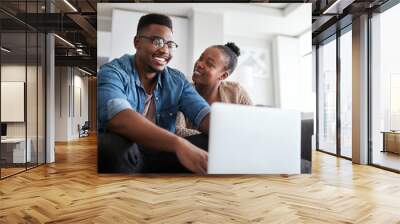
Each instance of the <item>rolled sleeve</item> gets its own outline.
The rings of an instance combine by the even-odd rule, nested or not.
[[[201,122],[205,117],[207,115],[210,113],[210,108],[208,107],[204,107],[204,108],[200,110],[195,118],[194,123],[195,127],[197,128],[199,127]]]
[[[126,99],[118,98],[116,99],[110,99],[107,103],[107,119],[109,120],[113,118],[116,114],[126,109],[132,109],[131,105],[130,104]]]
[[[210,113],[210,108],[208,103],[201,97],[190,83],[184,78],[184,85],[180,100],[180,109],[184,114],[190,121],[194,126],[196,128],[198,128],[200,124],[207,114]]]
[[[121,111],[129,108],[130,109],[135,107],[129,102],[125,91],[124,84],[125,80],[123,75],[119,69],[109,65],[102,68],[99,72],[97,82],[98,97],[97,102],[99,126],[99,130],[105,128],[109,120],[111,120],[115,115]]]

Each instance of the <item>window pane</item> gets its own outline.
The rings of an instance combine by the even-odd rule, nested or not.
[[[42,164],[45,163],[45,59],[46,55],[45,50],[45,36],[43,33],[39,33],[38,38],[39,38],[38,43],[38,61],[39,59],[38,68],[38,164]]]
[[[45,35],[40,32],[20,21],[27,18],[31,20],[38,19],[32,14],[45,12],[45,0],[25,1],[20,0],[18,1],[0,1],[0,7],[20,18],[21,20],[16,19],[3,12],[0,12],[0,20],[2,21],[0,29],[1,58],[0,62],[1,68],[1,109],[2,134],[0,166],[2,178],[35,166],[39,163],[43,163],[45,159],[44,139],[45,129],[45,78],[44,74],[45,56]],[[38,21],[31,21],[34,23]]]
[[[340,108],[341,112],[340,116],[341,124],[341,155],[351,158],[352,156],[352,35],[351,30],[340,37],[340,59],[341,67],[340,100]]]
[[[392,8],[380,14],[375,15],[372,19],[372,51],[374,52],[372,55],[372,113],[371,111],[372,119],[372,163],[393,169],[400,170],[400,113],[399,109],[400,91],[400,64],[398,60],[398,52],[400,52],[400,33],[393,27],[398,27],[398,21],[400,21],[400,3]]]
[[[319,149],[322,150],[333,153],[336,153],[336,41],[334,40],[326,44],[319,47],[319,56],[318,60],[319,66],[319,89],[318,93],[319,103],[318,101],[319,111],[318,117],[319,119],[319,137],[318,141],[319,145]]]
[[[1,122],[3,126],[6,125],[5,127],[6,133],[2,133],[1,148],[1,172],[2,178],[25,170],[25,162],[30,160],[29,141],[27,145],[26,137],[25,102],[26,78],[26,32],[18,32],[16,33],[1,33],[1,47],[8,50],[1,50]],[[28,152],[26,149],[28,145]]]
[[[38,74],[37,65],[38,58],[37,55],[38,51],[37,47],[37,43],[38,37],[36,32],[28,32],[27,35],[28,50],[27,75],[27,83],[26,81],[27,89],[27,100],[26,98],[27,106],[27,137],[31,153],[28,162],[28,168],[33,167],[37,165],[37,72]]]

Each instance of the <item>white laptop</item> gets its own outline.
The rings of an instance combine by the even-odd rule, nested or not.
[[[299,174],[301,170],[301,114],[297,111],[272,108],[218,103],[214,103],[211,108],[211,115],[209,139],[208,170],[208,174]]]

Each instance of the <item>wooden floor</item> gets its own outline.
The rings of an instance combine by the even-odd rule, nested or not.
[[[14,167],[0,168],[1,170],[0,169],[1,174],[1,178],[3,178],[19,173],[24,171],[28,169],[32,169],[38,166],[37,165],[37,164],[28,164],[26,168],[24,164],[21,165],[18,165],[18,167]]]
[[[1,170],[1,176],[2,178],[5,177],[21,172],[26,170],[25,166],[24,168],[0,168]]]
[[[373,163],[379,165],[390,168],[398,170],[400,170],[400,154],[398,154],[390,152],[382,152],[377,150],[377,151],[374,152],[373,157]]]
[[[313,173],[309,175],[295,175],[287,177],[278,175],[206,176],[166,176],[98,175],[96,171],[96,143],[94,137],[66,144],[58,144],[56,148],[56,163],[39,167],[0,181],[0,223],[131,223],[311,223],[400,223],[400,175],[369,166],[352,165],[350,161],[336,158],[319,152],[313,153]]]

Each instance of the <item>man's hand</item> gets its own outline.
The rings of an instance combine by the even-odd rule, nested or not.
[[[192,144],[188,141],[185,139],[181,138],[177,147],[175,151],[178,158],[182,165],[191,171],[197,174],[207,174],[208,153]]]
[[[199,127],[198,129],[203,133],[207,134],[209,133],[210,117],[210,113],[206,115],[200,123]]]
[[[206,174],[207,170],[207,166],[208,156],[207,152],[195,146],[185,139],[157,126],[138,113],[128,109],[120,112],[109,121],[107,128],[114,132],[123,136],[131,140],[131,141],[149,148],[157,149],[161,151],[171,152],[175,152],[182,165],[191,171],[200,174]],[[136,127],[142,127],[139,129]]]

